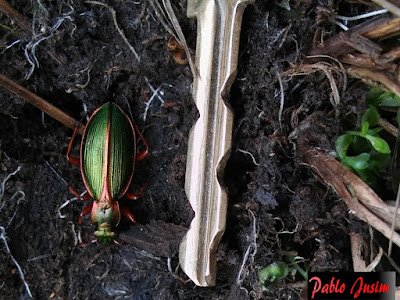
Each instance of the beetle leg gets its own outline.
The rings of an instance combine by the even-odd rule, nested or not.
[[[74,131],[70,141],[68,147],[66,155],[67,160],[72,164],[79,166],[80,166],[80,162],[79,158],[69,156],[72,148],[73,142],[75,138],[79,127],[77,126]]]
[[[67,187],[70,192],[76,197],[81,200],[87,200],[91,199],[91,197],[87,191],[86,190],[82,196],[80,195],[79,194],[72,186],[68,184]]]
[[[128,208],[125,207],[121,205],[120,210],[121,208],[121,213],[134,224],[136,223],[136,220],[134,216],[128,209]]]
[[[130,200],[135,200],[139,199],[142,195],[144,191],[147,184],[148,183],[144,183],[138,194],[137,194],[130,192],[126,193],[125,196],[127,198]]]
[[[92,202],[88,204],[82,211],[79,216],[78,220],[78,224],[82,224],[82,217],[90,213],[92,209],[93,203],[94,202]]]
[[[92,198],[88,192],[87,190],[86,190],[80,199],[83,200],[90,200]]]
[[[140,161],[142,160],[149,155],[149,147],[146,140],[144,138],[141,132],[136,124],[133,124],[136,132],[137,132],[145,147],[145,149],[140,152],[136,155],[136,161]]]

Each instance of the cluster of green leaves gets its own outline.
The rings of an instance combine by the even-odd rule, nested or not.
[[[400,107],[400,97],[390,92],[385,92],[378,88],[372,88],[367,94],[367,102],[369,106],[362,116],[359,129],[354,131],[349,131],[339,137],[336,141],[336,149],[337,157],[340,159],[341,163],[359,175],[362,180],[372,186],[376,185],[376,182],[380,172],[387,167],[390,161],[390,148],[387,142],[379,136],[379,132],[383,129],[381,127],[377,127],[380,116],[377,107],[381,106]],[[398,112],[398,120],[400,119]]]
[[[395,94],[392,92],[384,92],[382,89],[378,88],[371,88],[368,92],[366,96],[367,104],[371,105],[375,107],[383,106],[390,107],[400,107],[400,97]]]
[[[281,279],[285,279],[288,275],[295,271],[299,273],[307,282],[308,278],[308,272],[310,267],[309,263],[305,262],[303,258],[295,256],[288,256],[287,259],[289,262],[287,263],[283,261],[279,261],[271,264],[264,268],[259,271],[259,279],[261,284],[265,289],[270,291],[274,289],[277,281]],[[300,267],[299,262],[303,262],[304,268]]]

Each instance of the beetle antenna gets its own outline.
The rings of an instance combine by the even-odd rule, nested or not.
[[[129,102],[126,96],[124,95],[122,95],[122,96],[125,101],[126,105],[127,105],[130,118],[131,119],[133,123],[137,123],[134,120],[131,109]]]
[[[169,158],[158,170],[148,177],[146,181],[145,181],[146,183],[150,181],[163,170],[164,170],[165,167],[170,163],[171,159]]]
[[[47,160],[44,160],[45,162],[48,166],[56,175],[60,180],[64,182],[65,185],[69,185],[68,184],[65,179],[61,177],[61,176],[51,165]]]

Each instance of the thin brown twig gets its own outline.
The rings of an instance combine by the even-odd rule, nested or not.
[[[78,121],[73,118],[59,109],[42,98],[23,87],[0,73],[0,85],[16,95],[20,97],[26,101],[32,104],[50,116],[63,124],[69,128],[74,129],[78,126],[78,133],[81,134],[83,133],[84,126]]]
[[[396,81],[391,78],[385,73],[381,71],[368,68],[358,67],[347,67],[347,72],[350,76],[361,79],[366,83],[374,86],[378,85],[379,86],[383,86],[387,89],[400,96],[400,85]]]
[[[341,35],[337,35],[329,40],[325,41],[321,47],[314,48],[310,51],[309,55],[327,55],[337,57],[351,52],[354,49],[344,41],[343,36],[350,38],[352,34],[356,34],[361,35],[366,38],[374,40],[377,39],[382,39],[391,37],[400,33],[400,18],[384,16],[385,17],[379,17],[362,23],[350,29],[349,31],[345,32]]]
[[[351,251],[353,263],[353,270],[356,272],[365,272],[366,268],[366,263],[363,257],[362,249],[364,248],[364,243],[365,243],[361,235],[358,234],[351,229],[350,228],[350,233]]]
[[[386,205],[372,189],[354,174],[350,171],[344,168],[337,160],[323,152],[303,144],[297,146],[304,162],[308,164],[319,176],[325,183],[333,187],[336,192],[342,198],[349,208],[356,213],[357,217],[363,220],[379,231],[385,236],[393,241],[396,245],[400,247],[400,234],[391,230],[390,222],[392,221],[389,215],[386,215]],[[390,218],[386,221],[381,218],[385,215]],[[381,212],[379,216],[375,213]]]
[[[2,12],[17,23],[20,28],[27,32],[31,32],[31,26],[24,16],[23,16],[12,7],[8,2],[4,0],[0,0],[0,11]]]
[[[398,133],[398,129],[393,125],[386,120],[381,118],[378,121],[378,125],[384,129],[386,131],[392,135],[397,138]]]

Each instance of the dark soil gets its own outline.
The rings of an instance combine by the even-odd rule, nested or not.
[[[177,246],[193,215],[184,192],[184,180],[188,135],[197,113],[191,94],[192,75],[188,65],[183,66],[176,63],[166,45],[170,37],[158,19],[149,1],[108,1],[115,10],[119,25],[141,58],[140,64],[116,31],[109,9],[80,1],[47,1],[9,0],[12,6],[33,24],[36,33],[45,32],[48,36],[59,19],[64,17],[62,24],[34,50],[39,64],[27,80],[30,65],[24,55],[24,50],[31,38],[24,35],[10,18],[1,14],[0,70],[4,74],[79,120],[85,115],[84,105],[89,114],[106,102],[113,101],[132,114],[150,145],[151,156],[137,164],[131,190],[136,192],[147,181],[146,191],[137,202],[124,202],[135,215],[139,225],[134,226],[124,219],[117,229],[123,244],[107,246],[91,242],[95,228],[86,217],[80,227],[77,221],[84,204],[76,200],[63,208],[60,216],[58,207],[73,197],[62,180],[52,171],[47,162],[59,173],[62,178],[80,192],[85,191],[79,168],[68,163],[65,156],[72,130],[43,114],[38,109],[0,88],[0,155],[1,179],[19,167],[20,171],[6,182],[0,204],[0,226],[4,226],[10,251],[21,267],[34,299],[225,299],[300,298],[302,287],[293,283],[305,280],[298,274],[278,283],[270,292],[263,291],[258,278],[258,270],[276,261],[287,260],[287,252],[303,257],[313,271],[352,271],[348,227],[358,225],[357,221],[349,221],[346,207],[331,190],[320,183],[298,157],[295,145],[288,137],[298,123],[314,112],[320,112],[320,123],[315,128],[316,144],[326,149],[333,149],[334,140],[342,129],[334,117],[329,99],[330,89],[325,76],[319,74],[283,80],[285,101],[280,125],[279,119],[280,93],[278,74],[301,61],[312,45],[316,20],[316,1],[300,1],[288,10],[272,1],[259,0],[245,9],[243,21],[237,78],[231,90],[231,104],[235,113],[234,143],[231,157],[226,167],[225,181],[230,195],[226,230],[219,247],[217,285],[211,288],[197,288],[179,269],[175,272],[178,263]],[[13,260],[0,240],[0,299],[27,298],[27,293]],[[196,33],[196,21],[186,17],[186,1],[174,1],[174,8],[190,47],[194,52]],[[343,95],[343,103],[356,112],[364,109],[358,86]],[[145,103],[153,94],[148,83],[164,92],[162,98],[169,104],[163,106],[155,96],[144,121]],[[353,4],[341,3],[331,9],[338,9],[339,14],[350,15],[363,9]],[[328,22],[320,25],[327,37],[333,36],[338,28]],[[85,245],[75,245],[76,232],[81,232]],[[146,241],[147,236],[161,235],[159,242]],[[26,197],[12,197],[16,191],[23,191]],[[20,42],[6,50],[5,46],[20,38]],[[244,269],[239,270],[247,253]],[[73,152],[78,155],[78,142]],[[172,272],[168,271],[167,262],[171,264]]]

